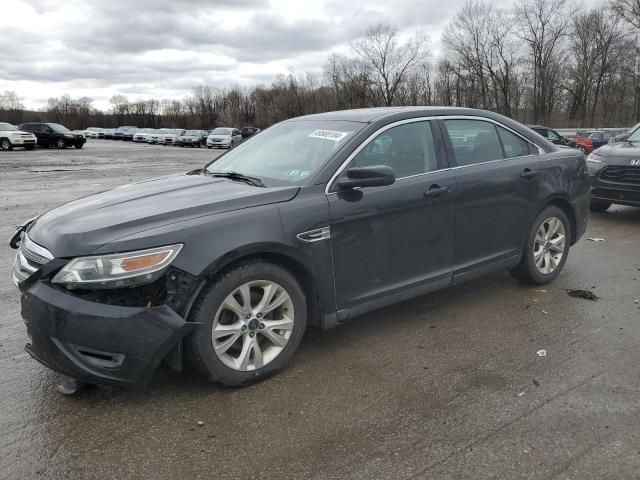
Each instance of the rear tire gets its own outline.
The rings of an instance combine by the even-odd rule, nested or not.
[[[229,386],[244,386],[261,381],[280,371],[295,353],[302,339],[307,324],[307,304],[304,292],[294,275],[287,269],[277,264],[259,260],[252,260],[240,264],[214,279],[200,295],[194,307],[190,320],[202,324],[186,341],[186,356],[196,370],[210,380]],[[264,300],[267,306],[279,305],[272,309],[260,307]],[[226,307],[231,304],[235,305],[234,310]],[[245,297],[249,299],[246,309]],[[277,328],[278,324],[287,328]]]
[[[555,205],[549,205],[541,211],[534,221],[528,235],[520,263],[510,272],[517,278],[525,283],[540,285],[549,283],[555,279],[562,270],[567,259],[571,242],[571,225],[565,212]]]
[[[590,203],[590,210],[596,212],[603,212],[605,211],[611,206],[613,202],[602,200],[592,199]]]

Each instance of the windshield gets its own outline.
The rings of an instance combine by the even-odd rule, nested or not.
[[[211,133],[211,135],[231,135],[232,133],[232,129],[230,128],[215,128]]]
[[[201,130],[187,130],[184,135],[187,136],[201,136]]]
[[[11,124],[7,123],[0,123],[0,131],[18,131],[18,128],[17,128]]]
[[[636,125],[635,127],[634,125],[634,129],[632,132],[627,138],[626,140],[631,142],[640,141],[640,125]]]
[[[56,132],[61,132],[59,133],[65,132],[69,132],[69,130],[65,127],[61,125],[53,123],[49,123],[51,124],[47,124],[50,128]]]
[[[207,166],[208,172],[236,172],[261,179],[266,185],[305,185],[346,142],[365,125],[359,122],[337,121],[307,121],[301,120],[283,122],[272,127],[251,138],[217,159]]]
[[[169,129],[165,131],[167,132],[165,133],[169,134],[178,135],[182,134],[183,130],[175,129]]]

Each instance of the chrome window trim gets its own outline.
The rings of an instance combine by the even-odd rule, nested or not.
[[[400,125],[424,121],[441,120],[476,120],[489,122],[499,126],[514,134],[538,149],[538,156],[547,153],[541,147],[507,126],[495,120],[484,117],[464,115],[447,115],[445,116],[435,116],[419,117],[401,120],[391,123],[380,128],[374,132],[361,143],[347,158],[339,167],[329,180],[325,188],[325,195],[331,195],[339,193],[330,191],[333,184],[352,160],[356,156],[376,137],[385,131],[389,129]],[[448,167],[418,174],[397,178],[396,181],[443,172],[487,164],[527,157],[536,155],[532,154],[487,161],[467,165]]]

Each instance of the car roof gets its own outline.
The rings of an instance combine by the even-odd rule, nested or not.
[[[379,107],[345,110],[313,114],[293,118],[289,120],[337,120],[369,123],[389,117],[396,119],[427,116],[464,115],[484,117],[494,119],[505,119],[500,115],[486,110],[458,107],[432,106],[398,106],[396,107]]]

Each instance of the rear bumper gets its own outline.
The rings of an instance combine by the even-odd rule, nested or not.
[[[640,206],[640,185],[622,184],[611,182],[604,182],[595,176],[591,176],[592,199],[607,201],[617,204],[633,206]]]
[[[121,387],[140,387],[145,385],[160,362],[183,338],[193,330],[195,324],[187,322],[166,305],[148,308],[124,307],[100,304],[81,299],[50,287],[39,280],[21,295],[22,313],[31,341],[25,348],[32,357],[50,369],[88,383],[106,384]]]

